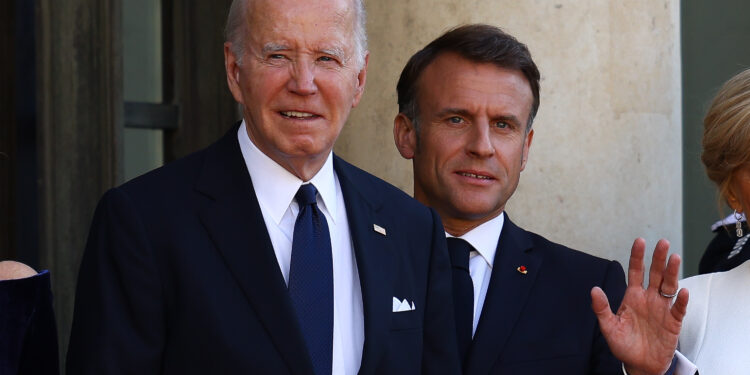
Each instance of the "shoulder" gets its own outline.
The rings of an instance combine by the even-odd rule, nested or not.
[[[730,254],[735,250],[739,240],[735,234],[735,229],[720,224],[714,231],[716,234],[707,247],[700,261],[699,268],[699,273],[703,274],[713,272],[729,270],[740,263],[736,262],[742,258],[747,259],[747,254],[739,254],[741,256],[736,257],[737,254]]]
[[[740,266],[728,271],[711,273],[689,277],[680,281],[680,287],[688,289],[690,296],[690,301],[688,307],[688,311],[703,304],[707,305],[709,300],[717,299],[730,299],[744,293],[737,287],[750,283],[750,262],[745,262]]]
[[[423,213],[427,213],[428,209],[423,205],[400,189],[385,181],[347,162],[338,156],[334,156],[334,164],[339,178],[342,184],[349,184],[356,187],[357,190],[374,204],[381,205],[387,209],[399,209],[408,212],[415,210]]]
[[[737,337],[731,338],[733,336],[746,336],[747,332],[741,322],[750,310],[750,296],[745,293],[742,286],[750,283],[750,263],[746,262],[740,266],[729,271],[712,273],[694,276],[680,281],[680,287],[688,289],[689,293],[689,302],[687,308],[687,313],[682,323],[682,328],[680,334],[680,350],[688,358],[694,361],[700,357],[710,357],[707,353],[723,348],[723,345],[736,341]],[[720,345],[715,348],[711,345]]]
[[[239,171],[246,169],[244,163],[236,135],[236,124],[224,136],[205,148],[168,163],[163,166],[130,180],[119,187],[125,193],[140,197],[152,197],[167,198],[171,196],[180,196],[180,193],[193,191],[199,179],[203,177],[234,175]]]
[[[595,270],[604,270],[615,265],[619,266],[618,262],[606,259],[578,250],[566,246],[549,240],[541,235],[532,232],[524,231],[529,235],[535,251],[543,252],[544,256],[554,261],[560,265],[574,268],[578,270],[587,270],[586,273]]]
[[[137,212],[142,218],[163,219],[173,214],[191,212],[203,203],[205,197],[199,190],[199,183],[210,180],[215,181],[217,175],[222,179],[231,179],[243,172],[244,165],[236,138],[231,136],[232,130],[226,136],[209,146],[130,180],[121,185],[106,192],[99,203],[100,207],[108,207],[121,216],[123,211]],[[237,158],[241,160],[230,161]]]
[[[440,219],[435,211],[425,206],[396,187],[352,165],[337,156],[334,159],[334,165],[341,187],[348,215],[372,215],[369,219],[378,220],[377,224],[386,228],[389,239],[409,243],[410,248],[432,248],[434,242],[441,238],[444,243],[444,230]]]
[[[151,171],[130,180],[119,187],[123,191],[134,194],[143,193],[152,193],[171,190],[177,187],[189,187],[195,182],[203,165],[205,159],[206,149],[204,149],[164,165]]]
[[[517,239],[526,236],[527,240],[515,240],[519,244],[525,244],[521,247],[528,248],[525,253],[542,261],[542,265],[539,275],[539,281],[547,285],[551,285],[562,294],[577,295],[586,300],[590,298],[590,291],[592,287],[599,286],[607,293],[613,306],[618,306],[625,289],[625,275],[622,267],[617,261],[609,260],[580,251],[552,241],[540,235],[518,228],[515,232]],[[503,242],[507,227],[504,227],[499,241]]]

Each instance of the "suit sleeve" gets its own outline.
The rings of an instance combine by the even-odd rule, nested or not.
[[[0,374],[34,374],[55,375],[59,374],[57,333],[52,305],[52,298],[49,271],[43,271],[33,276],[19,279],[0,280]]]
[[[444,230],[439,217],[434,210],[430,209],[433,221],[432,246],[425,315],[424,320],[424,348],[422,362],[422,374],[460,374],[460,368],[455,333],[455,323],[453,315],[452,297],[451,272]]]
[[[162,290],[145,226],[128,195],[121,190],[113,189],[105,194],[96,209],[79,273],[76,293],[74,317],[66,364],[67,374],[158,374],[161,369],[160,361],[165,332]]]
[[[613,356],[606,341],[599,328],[599,325],[592,311],[592,319],[594,319],[596,327],[592,349],[592,362],[591,366],[594,374],[608,375],[615,374],[622,374],[622,365],[620,361]],[[623,299],[626,287],[624,271],[619,263],[615,261],[610,261],[607,266],[606,272],[601,287],[608,297],[613,313],[618,310]]]

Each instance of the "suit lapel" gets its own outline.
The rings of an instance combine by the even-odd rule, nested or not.
[[[517,321],[523,310],[532,288],[541,269],[543,261],[539,253],[533,251],[532,244],[526,232],[517,226],[506,216],[498,245],[489,285],[483,307],[467,361],[464,366],[466,374],[485,374],[489,373],[497,358],[503,351]],[[521,266],[525,266],[528,271],[525,275],[516,269]]]
[[[391,246],[386,236],[375,231],[373,225],[377,224],[387,229],[388,222],[377,215],[382,202],[377,199],[380,195],[375,191],[371,191],[369,182],[357,178],[356,174],[363,173],[334,155],[334,167],[337,174],[346,206],[347,214],[359,275],[363,301],[365,338],[360,374],[373,374],[386,348],[392,310],[393,271]]]
[[[215,200],[200,213],[200,219],[259,318],[264,325],[276,348],[281,354],[293,374],[312,374],[313,370],[291,303],[260,209],[237,139],[237,126],[207,151],[206,159],[196,189]]]

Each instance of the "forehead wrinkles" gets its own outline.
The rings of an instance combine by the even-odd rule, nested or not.
[[[271,51],[297,48],[303,46],[319,51],[343,57],[349,49],[354,48],[355,44],[353,9],[348,8],[335,10],[325,13],[327,17],[315,22],[301,22],[292,16],[284,14],[280,17],[269,16],[258,18],[261,12],[253,12],[245,21],[250,39],[258,50]]]

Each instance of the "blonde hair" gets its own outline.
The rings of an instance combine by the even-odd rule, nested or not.
[[[701,159],[705,167],[708,177],[717,185],[720,197],[727,201],[733,184],[733,176],[738,169],[750,165],[750,69],[746,69],[733,77],[725,83],[715,97],[704,119],[704,130],[702,144],[703,149]],[[749,208],[746,202],[740,202],[743,208]]]

